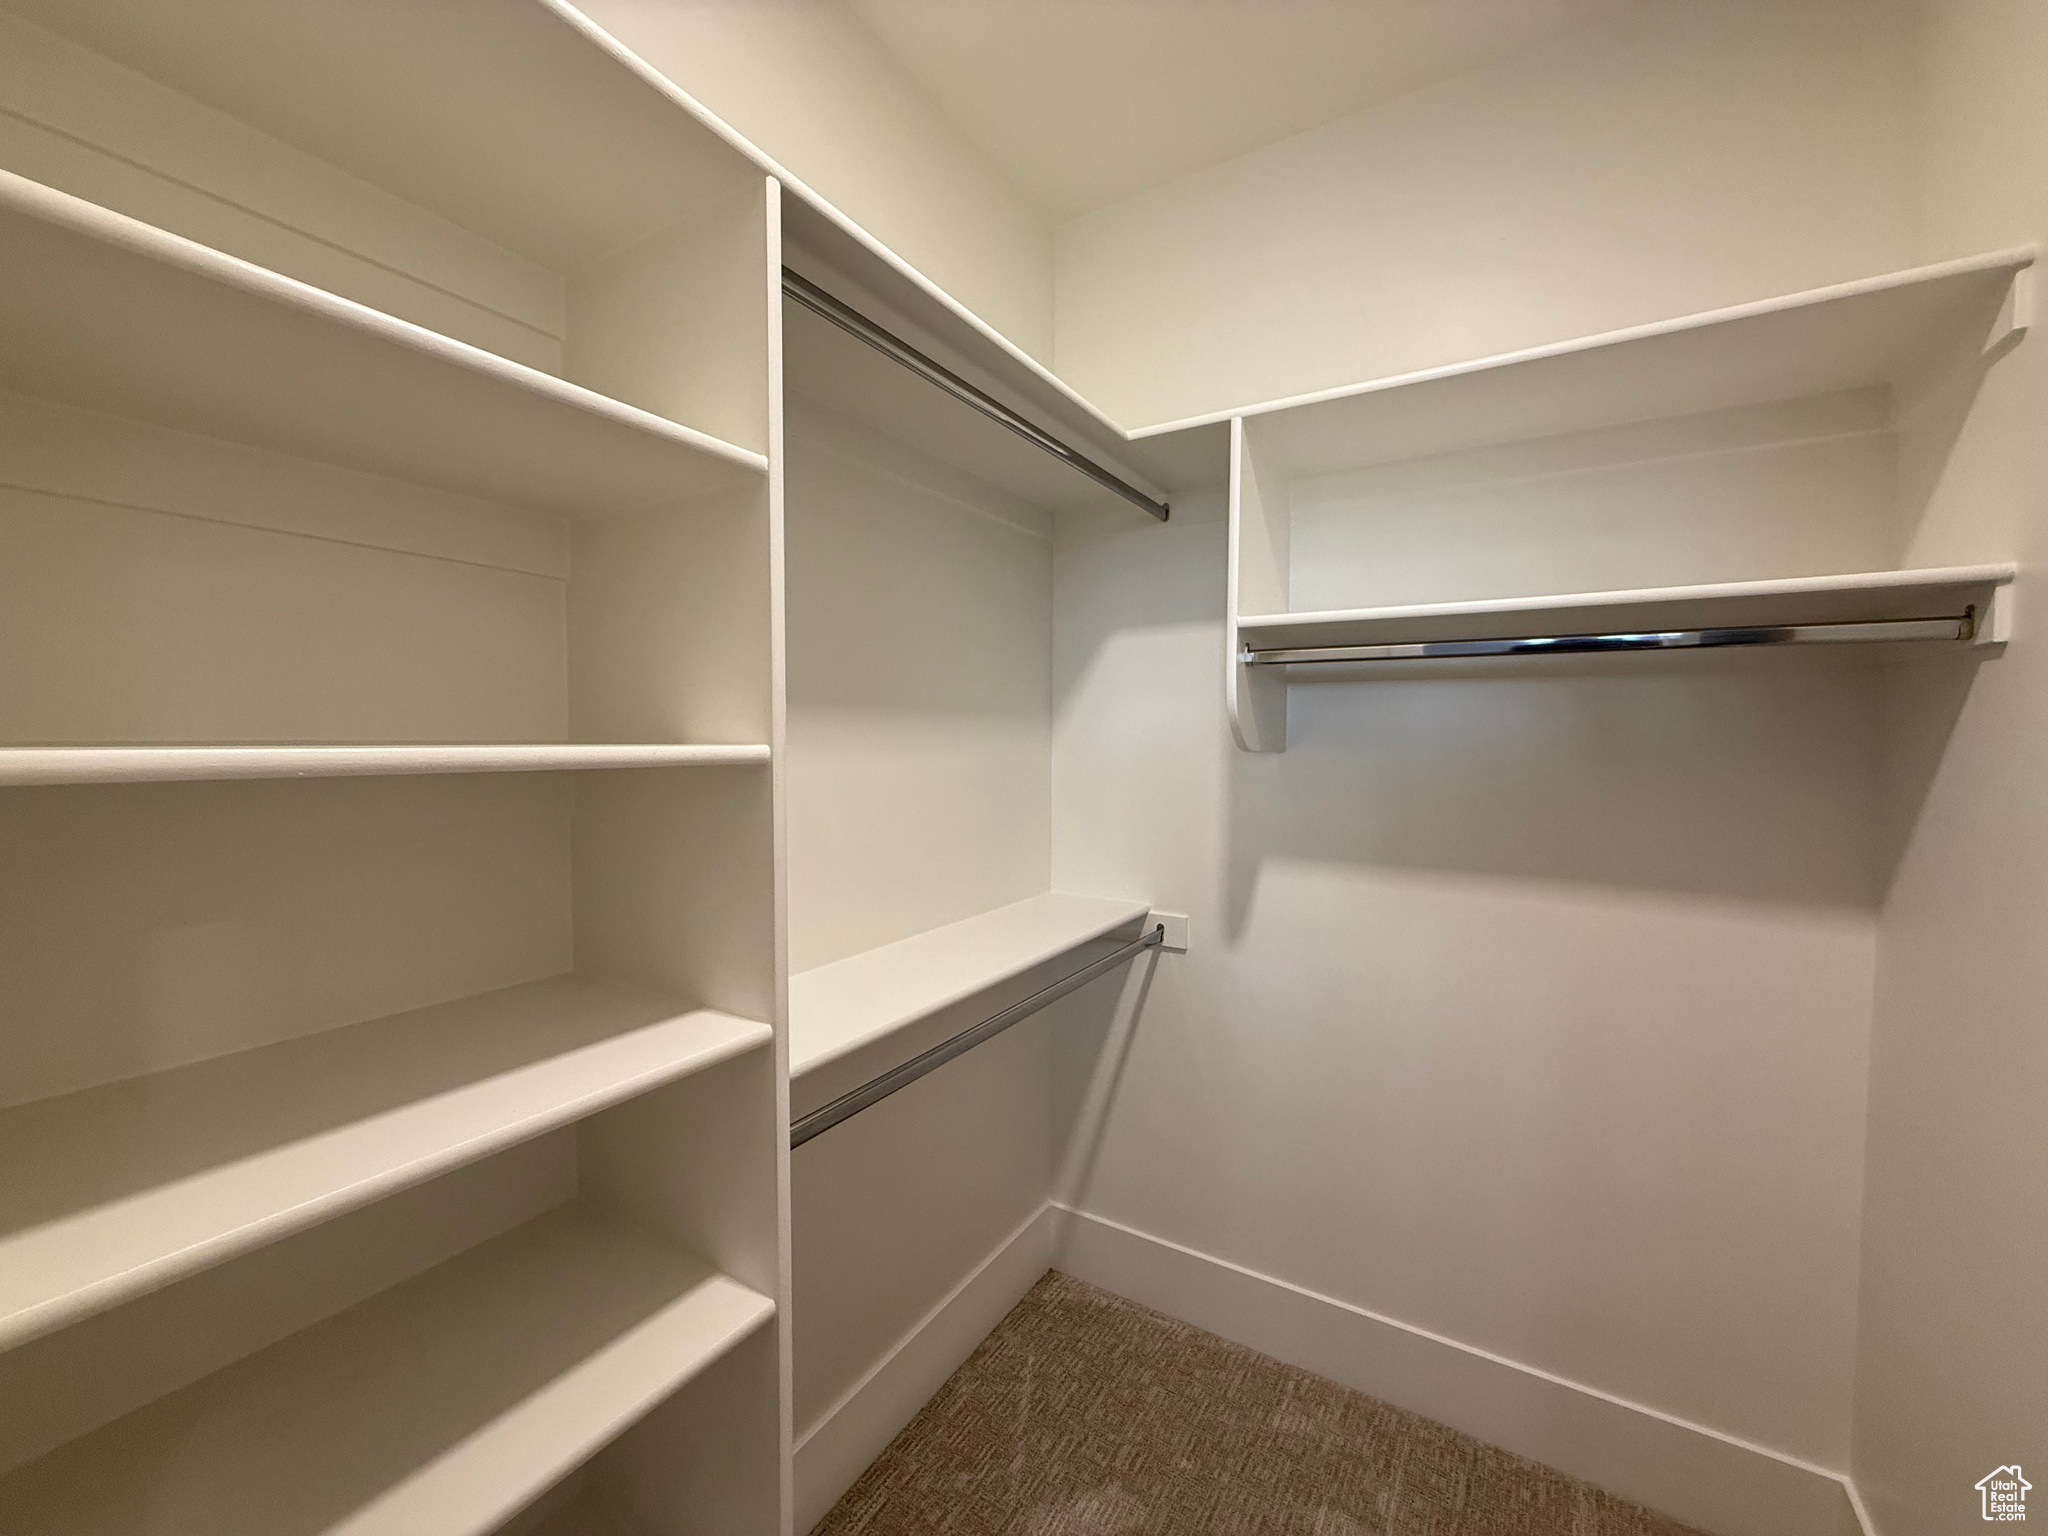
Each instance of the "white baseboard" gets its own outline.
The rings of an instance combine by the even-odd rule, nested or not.
[[[796,1443],[794,1471],[796,1532],[808,1532],[1052,1264],[1055,1209],[1048,1204],[1018,1227],[913,1328]]]
[[[1573,1475],[1720,1536],[1869,1536],[1848,1483],[1840,1474],[1274,1279],[1096,1216],[1057,1207],[1052,1264],[1083,1281]]]

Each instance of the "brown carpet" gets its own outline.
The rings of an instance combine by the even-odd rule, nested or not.
[[[1693,1536],[1697,1533],[1573,1478],[1054,1272],[1048,1272],[815,1528],[819,1536],[1254,1536]]]

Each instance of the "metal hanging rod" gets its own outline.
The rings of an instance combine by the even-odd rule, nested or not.
[[[1040,428],[1032,422],[785,265],[782,278],[784,294],[1052,456],[1164,522],[1169,519],[1170,505],[1156,500]]]
[[[1782,626],[1742,626],[1700,629],[1358,645],[1334,645],[1278,649],[1243,649],[1241,659],[1246,665],[1263,665],[1612,652],[1794,644],[1900,641],[1966,641],[1975,637],[1975,608],[1960,615],[1918,620],[1849,622]]]
[[[1099,976],[1164,941],[1164,925],[1157,925],[1148,933],[1035,992],[1025,998],[792,1122],[789,1146],[795,1148],[876,1103]]]

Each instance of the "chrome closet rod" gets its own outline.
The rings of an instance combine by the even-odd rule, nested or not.
[[[1002,426],[1164,522],[1168,520],[1170,509],[1071,447],[785,265],[782,278],[784,294]]]
[[[1140,953],[1164,943],[1164,926],[1157,925],[1148,933],[1035,992],[995,1014],[793,1121],[789,1143],[793,1149],[876,1103],[1039,1010]]]
[[[1477,657],[1534,654],[1564,654],[1792,644],[1972,639],[1975,631],[1975,609],[1960,615],[1903,621],[1867,621],[1779,626],[1740,626],[1683,630],[1263,649],[1245,646],[1240,658],[1246,665],[1263,665]]]

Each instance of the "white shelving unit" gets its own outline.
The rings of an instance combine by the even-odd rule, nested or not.
[[[797,974],[790,979],[792,1114],[803,1114],[898,1064],[986,1015],[998,1011],[1137,934],[1148,904],[1054,892],[1015,903]]]
[[[0,684],[0,966],[10,975],[0,1068],[0,1526],[34,1532],[489,1532],[573,1506],[631,1525],[783,1536],[787,1517],[786,1045],[781,900],[780,190],[756,156],[652,85],[549,3],[287,8],[214,0],[168,12],[23,0],[0,8],[10,126],[0,182]]]
[[[990,1271],[991,1252],[1054,1197],[1054,1056],[1070,1032],[1109,1014],[1129,969],[1076,994],[1071,1007],[964,1051],[900,1094],[855,1093],[925,1052],[1138,937],[1146,904],[1053,892],[1054,541],[1072,513],[1121,531],[1156,525],[1141,511],[794,299],[784,306],[789,570],[790,1113],[803,1139],[790,1160],[795,1528],[809,1529],[978,1341],[971,1321],[928,1329],[934,1316],[1000,1315],[1053,1257],[1028,1243],[999,1265],[966,1315],[953,1298]],[[792,198],[787,262],[829,295],[1154,496],[1220,481],[1202,457],[1221,443],[1133,445],[958,314],[929,285],[818,210]],[[591,1536],[608,1528],[572,1504],[543,1536]],[[862,1108],[844,1118],[802,1119],[852,1092]]]
[[[1250,659],[1261,652],[1752,627],[1778,628],[1968,616],[1962,638],[1981,647],[2009,634],[2009,563],[1919,570],[1873,569],[1854,562],[1896,549],[1895,529],[1912,515],[1890,464],[1880,500],[1858,479],[1865,503],[1847,511],[1811,507],[1797,456],[1817,442],[1877,438],[2006,349],[2030,324],[2033,252],[2010,250],[1262,405],[1232,416],[1227,704],[1239,746],[1257,752],[1286,748],[1288,667]],[[1663,573],[1702,565],[1747,565],[1726,580],[1648,581],[1335,605],[1326,593],[1428,583],[1427,573],[1401,567],[1411,545],[1392,528],[1447,515],[1483,519],[1491,542],[1543,548],[1521,568]],[[1573,520],[1542,485],[1571,476],[1598,491],[1601,475],[1639,500]],[[1766,467],[1710,485],[1699,464],[1738,454]],[[1540,509],[1511,530],[1517,498]],[[1645,495],[1686,506],[1663,513]]]
[[[673,1245],[597,1213],[570,1207],[539,1218],[127,1416],[0,1482],[10,1529],[28,1533],[206,1529],[380,1536],[480,1536],[496,1527],[772,1318],[774,1300],[713,1272]]]
[[[631,511],[745,483],[767,469],[763,455],[8,172],[0,172],[0,239],[7,251],[7,281],[0,307],[0,386],[89,408],[502,501],[568,514]]]
[[[1171,488],[1213,486],[1225,468],[1226,437],[1220,420],[1129,430],[1111,419],[1038,360],[1028,355],[787,172],[777,172],[791,192],[786,225],[792,265],[989,393],[1139,483]],[[976,440],[957,450],[998,460],[1007,454],[995,427],[989,434],[929,402],[910,400],[908,421],[934,414],[954,420]],[[1040,473],[1020,457],[1012,462],[1029,485]],[[902,431],[906,417],[891,415],[890,428]],[[1066,482],[1061,495],[1072,496],[1072,482]]]
[[[10,1181],[0,1205],[0,1348],[19,1343],[296,1231],[769,1042],[768,1025],[707,1010],[686,1011],[629,989],[569,977],[534,983],[222,1057],[0,1111],[0,1147],[9,1167],[39,1170],[37,1178]]]
[[[976,1317],[991,1326],[1054,1257],[1035,1236],[998,1262],[991,1255],[1055,1197],[1055,1086],[1060,1048],[1111,1016],[1131,967],[1075,993],[1070,1004],[946,1060],[903,1092],[860,1092],[940,1044],[1139,937],[1146,904],[1053,892],[1054,528],[1076,510],[1126,533],[1151,519],[793,300],[785,305],[789,596],[790,1110],[802,1140],[791,1156],[793,1503],[798,1531],[813,1525],[978,1341]],[[793,215],[791,264],[862,315],[1002,400],[1043,407],[1027,385],[944,315],[944,305],[809,212]],[[1085,453],[1160,491],[1176,487],[1170,455],[1128,455],[1050,406],[1032,412]],[[543,1536],[591,1536],[607,1528],[573,1504]],[[804,1118],[847,1096],[847,1117]]]

